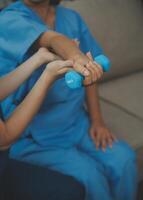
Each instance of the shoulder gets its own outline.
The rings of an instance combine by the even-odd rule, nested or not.
[[[2,11],[1,13],[0,11],[0,34],[5,33],[5,31],[7,31],[16,30],[21,28],[22,31],[24,29],[22,28],[28,27],[26,28],[30,27],[31,29],[37,27],[37,25],[41,28],[43,29],[43,25],[44,26],[39,17],[29,8],[23,3],[21,2],[23,1],[19,1],[15,3],[13,3]],[[44,31],[46,28],[47,27],[44,27]]]
[[[17,1],[19,2],[13,3],[11,4],[0,12],[0,21],[4,20],[17,19],[17,20],[22,17],[30,16],[30,9],[27,8],[29,7],[26,7],[21,1]]]

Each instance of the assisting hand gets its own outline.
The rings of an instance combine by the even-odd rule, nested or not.
[[[73,69],[73,61],[69,60],[65,61],[61,60],[56,60],[58,61],[54,61],[50,63],[46,66],[46,70],[51,78],[54,80],[61,76],[62,75]]]
[[[55,54],[49,51],[47,48],[42,47],[36,52],[35,56],[35,60],[37,58],[39,60],[39,64],[44,65],[42,64],[46,64],[55,60],[61,60],[61,58]],[[40,67],[40,66],[41,65],[37,66]]]

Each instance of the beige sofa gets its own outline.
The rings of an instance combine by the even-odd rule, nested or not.
[[[104,49],[106,54],[109,56],[112,62],[112,70],[104,78],[99,87],[101,104],[102,109],[105,120],[111,130],[121,138],[127,141],[135,150],[137,154],[139,166],[139,178],[143,179],[143,1],[139,0],[75,0],[77,1],[64,3],[65,5],[79,11],[80,13],[88,24],[92,32]]]

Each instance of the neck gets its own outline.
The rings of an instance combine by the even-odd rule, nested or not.
[[[51,6],[50,6],[48,1],[44,1],[40,3],[32,3],[32,2],[28,0],[24,0],[24,3],[29,7],[32,9],[45,21],[45,20],[47,17],[47,12],[48,14],[51,9]]]
[[[55,7],[48,4],[50,3],[48,1],[44,1],[40,3],[33,3],[28,0],[23,0],[25,4],[37,13],[47,25],[53,29],[54,28],[55,18]]]

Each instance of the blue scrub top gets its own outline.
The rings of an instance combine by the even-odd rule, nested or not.
[[[21,139],[22,142],[24,137],[31,135],[36,142],[43,146],[65,145],[66,147],[79,137],[88,128],[87,118],[84,110],[85,92],[83,88],[72,90],[67,87],[63,77],[55,82],[49,91],[44,101],[38,114],[34,118]],[[12,4],[0,13],[0,75],[3,75],[15,69],[18,65],[31,56],[30,49],[32,45],[40,36],[44,31],[51,31],[48,27],[34,11],[27,7],[21,0]],[[80,42],[80,49],[85,53],[90,51],[94,57],[103,53],[96,41],[93,37],[85,23],[78,13],[70,9],[65,8],[61,6],[56,6],[56,14],[55,31],[63,34],[72,39],[78,39]],[[44,67],[42,67],[34,73],[28,81],[24,84],[2,104],[5,116],[7,117],[23,99],[30,90],[43,71]],[[12,148],[16,151],[23,145],[18,143]]]

